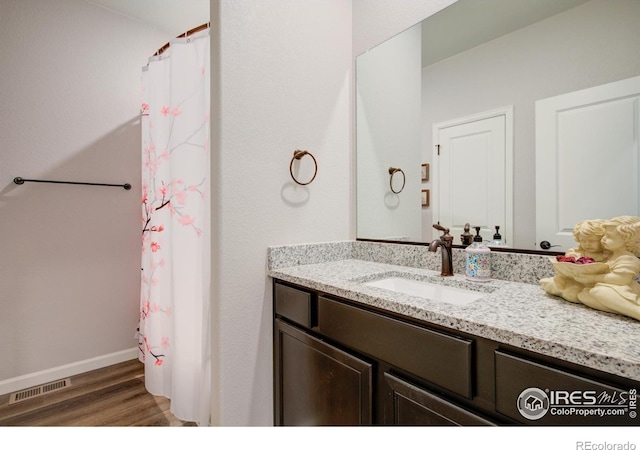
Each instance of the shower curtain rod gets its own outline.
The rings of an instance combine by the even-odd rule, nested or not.
[[[193,28],[178,36],[175,38],[182,38],[187,37],[194,34],[198,32],[206,29],[210,27],[210,22],[203,24]],[[170,46],[170,42],[168,42],[160,48],[154,55],[154,56],[158,56],[165,52]]]
[[[49,183],[62,184],[84,185],[103,186],[123,187],[126,190],[130,190],[132,186],[128,183],[122,184],[94,183],[90,182],[79,182],[67,181],[47,180],[29,179],[25,179],[21,177],[17,177],[13,180],[15,184],[21,185],[27,182]]]

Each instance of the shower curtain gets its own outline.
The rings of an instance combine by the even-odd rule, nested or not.
[[[171,398],[171,411],[178,419],[209,425],[210,380],[209,307],[210,276],[209,115],[209,29],[190,36],[173,40],[165,53],[150,59],[142,74],[142,107],[141,118],[142,140],[142,258],[140,311],[138,335],[139,343],[139,359],[144,363],[146,388],[150,393]]]

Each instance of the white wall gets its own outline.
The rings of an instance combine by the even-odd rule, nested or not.
[[[417,24],[396,37],[381,44],[359,56],[356,63],[357,78],[356,97],[357,106],[356,123],[357,161],[356,188],[358,193],[357,202],[357,236],[361,238],[394,239],[417,241],[422,240],[421,173],[421,79],[422,73],[421,56],[422,26]],[[391,181],[389,167],[400,168],[402,172],[396,172]]]
[[[352,0],[353,18],[352,51],[354,59],[368,50],[377,46],[455,2],[457,0]],[[415,240],[428,239],[433,229],[427,224],[431,221],[431,208],[420,208],[419,212],[421,216],[416,225],[422,231]],[[420,182],[420,187],[415,187],[415,192],[419,193],[421,189],[430,188],[430,184]],[[354,123],[357,119],[355,115],[355,107],[352,111]],[[420,164],[429,160],[421,158]],[[353,85],[355,86],[355,70]]]
[[[272,332],[272,297],[270,280],[266,275],[266,249],[271,245],[350,239],[352,158],[350,145],[351,33],[351,3],[346,0],[211,0],[212,23],[220,22],[219,36],[212,30],[213,73],[219,65],[219,79],[212,79],[212,122],[219,121],[212,131],[213,167],[214,237],[213,251],[214,265],[214,368],[213,423],[226,426],[273,425]],[[305,149],[313,153],[318,163],[318,175],[307,187],[295,185],[289,174],[289,165],[295,149]],[[310,163],[306,157],[301,165]]]
[[[74,366],[88,359],[96,365],[113,362],[115,358],[130,358],[137,343],[134,336],[138,315],[140,259],[140,133],[138,124],[140,71],[146,60],[170,36],[81,0],[1,0],[0,7],[0,90],[2,97],[0,117],[0,389],[32,386],[30,376],[68,365],[65,371],[84,370],[89,366]],[[133,189],[27,183],[19,187],[11,181],[16,177],[133,184]]]

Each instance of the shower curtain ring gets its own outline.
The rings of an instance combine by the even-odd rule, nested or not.
[[[317,162],[314,156],[309,152],[305,150],[295,150],[292,158],[290,164],[290,174],[292,178],[297,184],[302,185],[307,185],[311,183],[315,178],[317,174],[318,168]],[[301,182],[297,179],[293,173],[293,168],[294,160],[301,160],[305,155],[309,155],[312,159],[314,164],[314,174],[308,182]]]

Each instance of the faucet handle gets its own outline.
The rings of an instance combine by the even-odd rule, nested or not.
[[[450,229],[446,227],[444,227],[439,224],[433,224],[433,228],[434,228],[443,232],[442,236],[440,238],[448,244],[450,245],[450,244],[453,240],[453,235],[452,237],[449,233]]]
[[[439,224],[433,224],[433,228],[444,232],[443,235],[444,236],[448,235],[450,230],[449,229],[449,228],[444,227]]]

